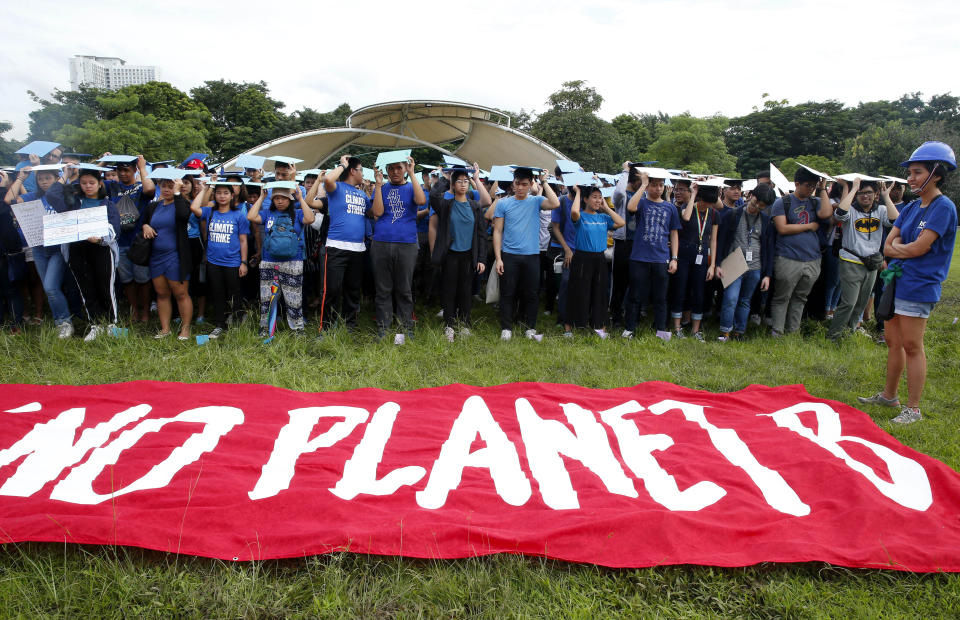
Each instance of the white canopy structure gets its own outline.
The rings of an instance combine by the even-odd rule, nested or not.
[[[320,129],[288,135],[257,146],[243,154],[267,156],[283,155],[304,159],[306,169],[321,167],[332,156],[351,145],[378,150],[388,150],[429,146],[443,153],[455,155],[469,162],[478,162],[484,169],[496,164],[523,164],[553,169],[556,159],[567,159],[564,155],[548,144],[511,127],[509,116],[494,109],[470,104],[444,101],[412,100],[377,104],[358,109],[346,120],[346,127]],[[226,168],[234,167],[238,156],[223,163]],[[456,143],[453,152],[441,146]]]

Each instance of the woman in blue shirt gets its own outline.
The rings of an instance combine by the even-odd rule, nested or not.
[[[206,231],[207,242],[206,251],[206,283],[212,300],[214,328],[208,336],[215,340],[227,329],[227,316],[236,317],[241,307],[240,290],[240,278],[247,274],[248,264],[247,260],[249,225],[246,215],[238,206],[238,196],[233,189],[240,183],[214,180],[209,187],[202,187],[190,205],[194,216],[200,220],[202,229]],[[211,193],[214,204],[210,207]],[[229,313],[225,310],[229,302]]]
[[[304,256],[303,227],[313,223],[315,215],[294,182],[281,181],[268,184],[247,213],[247,219],[254,224],[262,224],[264,241],[260,266],[260,335],[265,338],[268,327],[271,286],[276,280],[286,305],[288,326],[297,334],[303,334],[305,325],[302,310],[303,260]],[[276,255],[281,235],[292,229],[297,238],[297,249],[288,255]],[[271,200],[270,207],[261,214],[261,207],[269,192]],[[300,210],[293,207],[294,202],[300,203]]]
[[[592,186],[585,188],[576,185],[574,198],[569,215],[575,231],[575,250],[571,260],[567,299],[570,307],[567,316],[572,317],[574,327],[585,328],[588,322],[600,338],[608,338],[604,326],[607,316],[608,284],[609,272],[605,255],[608,231],[624,226],[625,220],[610,208],[599,187]],[[572,331],[568,322],[565,336],[572,336]]]
[[[908,168],[908,182],[917,199],[902,208],[884,245],[883,253],[889,260],[889,270],[902,272],[895,282],[894,316],[885,323],[885,336],[888,352],[885,388],[872,397],[859,397],[859,402],[894,407],[901,405],[897,394],[901,375],[906,366],[908,402],[891,422],[907,424],[922,420],[919,403],[926,377],[926,359],[923,342],[928,316],[941,295],[941,286],[948,276],[955,241],[958,221],[955,204],[940,191],[948,172],[957,169],[954,151],[944,142],[926,142],[916,149],[909,160],[900,165]]]
[[[74,332],[68,301],[62,290],[63,280],[67,267],[63,246],[57,245],[46,247],[41,246],[33,248],[34,263],[43,285],[58,332],[58,339],[70,338]],[[36,172],[37,191],[21,194],[23,183],[31,173],[31,167],[25,167],[20,170],[15,181],[10,186],[4,200],[10,204],[40,200],[45,207],[47,213],[57,213],[56,209],[51,205],[46,196],[47,192],[56,186],[57,191],[62,191],[63,187],[58,181],[58,170],[42,170]]]
[[[142,227],[144,239],[153,239],[149,264],[150,274],[157,297],[157,303],[161,329],[154,337],[158,339],[169,336],[172,313],[172,297],[176,299],[181,322],[178,340],[188,340],[190,336],[190,327],[193,314],[193,305],[189,293],[189,284],[192,265],[187,229],[188,221],[191,215],[190,204],[178,193],[184,182],[179,180],[162,179],[159,184],[160,198],[142,213]]]

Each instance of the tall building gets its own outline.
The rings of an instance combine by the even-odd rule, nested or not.
[[[77,55],[69,60],[71,89],[76,90],[82,85],[97,88],[115,90],[126,86],[145,83],[159,80],[159,67],[130,65],[120,58]]]

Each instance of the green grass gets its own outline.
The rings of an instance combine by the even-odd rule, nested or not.
[[[232,563],[125,548],[28,543],[4,546],[0,567],[0,615],[14,617],[59,616],[246,617],[315,616],[342,617],[501,617],[712,616],[779,617],[840,616],[871,617],[960,617],[960,577],[837,568],[821,564],[765,565],[735,569],[681,567],[617,570],[507,555],[454,561],[413,560],[342,553],[297,560]],[[886,349],[856,335],[837,345],[826,341],[824,326],[807,322],[802,333],[777,341],[761,337],[742,343],[661,342],[648,334],[632,342],[579,336],[570,342],[546,325],[547,338],[539,344],[518,338],[502,344],[492,309],[480,308],[473,338],[450,345],[444,341],[439,320],[423,308],[416,339],[403,348],[374,342],[371,325],[355,336],[337,331],[324,340],[292,338],[284,329],[273,344],[264,346],[247,325],[206,346],[149,338],[153,328],[132,331],[131,338],[86,344],[78,339],[58,341],[52,327],[32,328],[20,336],[0,336],[0,382],[92,384],[140,379],[260,383],[307,391],[342,390],[365,386],[401,390],[457,383],[492,385],[516,381],[550,381],[602,388],[659,380],[716,392],[736,390],[752,383],[772,385],[803,383],[812,395],[851,403],[881,387]],[[960,388],[960,326],[951,323],[960,313],[960,290],[955,273],[930,321],[926,341],[929,369],[922,405],[925,421],[904,428],[890,424],[891,410],[866,408],[876,422],[904,443],[960,470],[960,446],[956,443]]]

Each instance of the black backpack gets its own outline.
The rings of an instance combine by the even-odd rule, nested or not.
[[[115,204],[120,217],[121,225],[121,232],[126,233],[135,229],[140,213],[136,203],[129,195],[123,195]]]

